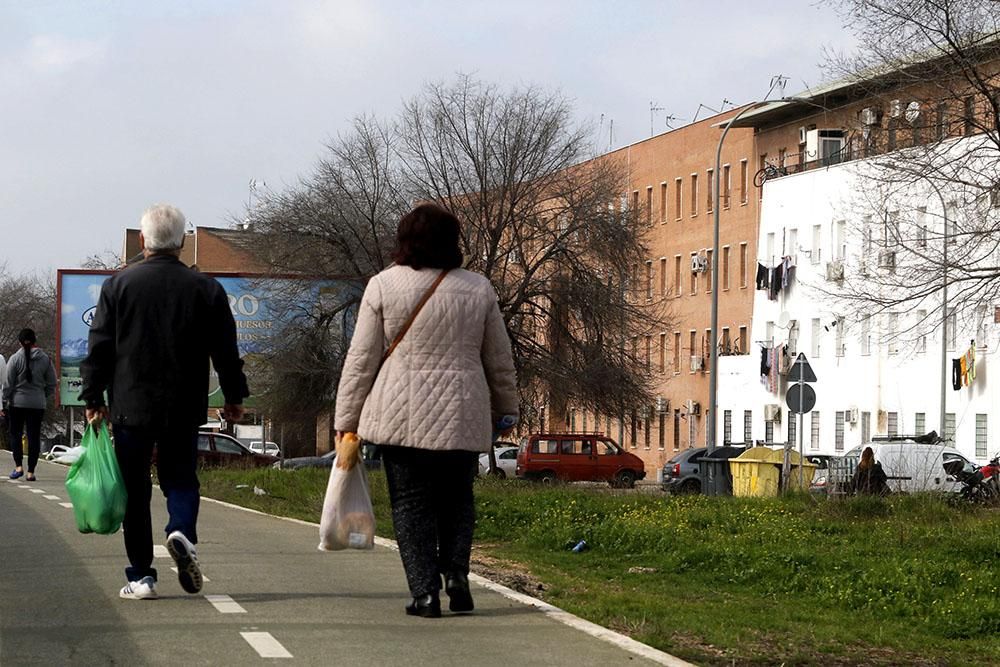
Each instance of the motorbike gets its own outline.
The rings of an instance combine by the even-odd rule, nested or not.
[[[973,464],[966,466],[962,460],[953,460],[944,464],[944,470],[963,486],[959,492],[960,497],[971,502],[995,502],[1000,501],[1000,454],[997,454],[990,462],[983,466]]]

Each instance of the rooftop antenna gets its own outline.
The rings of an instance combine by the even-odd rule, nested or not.
[[[720,111],[708,106],[704,104],[699,104],[697,109],[691,122],[697,122],[698,116],[702,109],[706,109],[714,113],[720,113]]]
[[[673,121],[682,120],[671,114],[665,115],[665,126],[669,129],[675,129],[671,123]]]
[[[780,98],[785,98],[785,88],[789,78],[779,73],[773,76],[770,83],[770,90],[777,88]]]
[[[613,143],[613,122],[614,124],[613,118],[609,120],[609,141],[608,150],[611,150]]]
[[[655,132],[654,129],[654,116],[656,112],[665,111],[665,108],[657,105],[654,101],[650,101],[650,136],[653,136]]]

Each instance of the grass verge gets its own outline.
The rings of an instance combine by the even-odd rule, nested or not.
[[[482,479],[477,482],[477,544],[474,570],[648,644],[701,664],[901,665],[997,664],[1000,653],[1000,601],[996,584],[1000,572],[1000,512],[948,504],[934,497],[863,498],[829,501],[802,496],[774,499],[669,497],[568,486],[543,488],[516,482]],[[213,470],[202,472],[202,494],[271,513],[318,522],[328,471],[263,469],[248,471]],[[393,537],[384,477],[377,472],[370,477],[379,535]],[[590,548],[581,554],[569,551],[582,538]],[[253,495],[254,485],[266,489],[267,495]]]

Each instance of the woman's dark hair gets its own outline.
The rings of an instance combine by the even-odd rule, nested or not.
[[[418,270],[426,267],[444,269],[453,269],[461,266],[463,259],[459,244],[459,222],[456,216],[442,207],[435,204],[421,204],[401,218],[397,231],[397,245],[391,256],[396,264],[408,266]]]
[[[863,451],[858,466],[858,470],[865,471],[874,466],[875,460],[873,451],[871,447],[866,447]]]
[[[22,347],[24,352],[26,375],[28,382],[33,382],[30,362],[31,358],[31,347],[35,344],[37,340],[35,332],[29,328],[23,328],[18,334],[17,338]]]

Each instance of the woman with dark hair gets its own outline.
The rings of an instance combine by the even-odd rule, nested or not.
[[[395,264],[372,278],[367,285],[338,389],[335,423],[339,440],[345,432],[356,432],[365,441],[379,445],[388,484],[395,532],[412,599],[405,613],[425,617],[440,617],[441,576],[452,612],[470,612],[474,607],[467,579],[475,519],[472,488],[480,453],[488,451],[494,425],[503,421],[505,432],[512,430],[518,416],[518,395],[509,338],[497,302],[496,290],[484,276],[461,269],[458,218],[438,205],[423,204],[404,216],[398,225]]]
[[[869,447],[865,447],[851,483],[854,493],[870,495],[887,495],[890,490],[887,483],[888,478],[880,463],[875,461],[873,449]]]
[[[22,436],[26,434],[28,443],[28,467],[26,481],[35,481],[35,471],[40,449],[40,431],[48,397],[54,393],[56,382],[54,369],[47,355],[35,345],[37,340],[35,332],[28,327],[19,331],[18,338],[21,348],[8,360],[6,380],[3,384],[3,407],[8,419],[10,436],[15,468],[9,475],[10,479],[17,479],[24,475]]]

